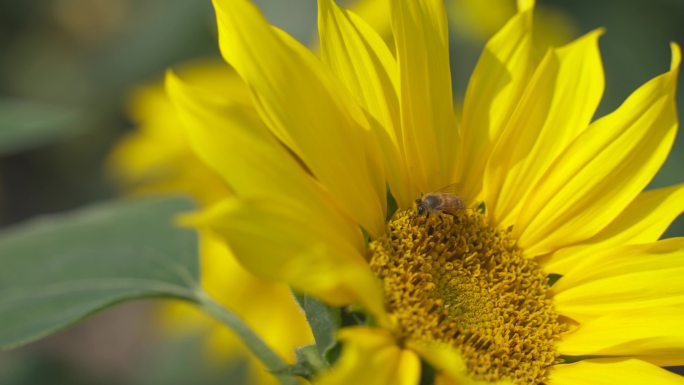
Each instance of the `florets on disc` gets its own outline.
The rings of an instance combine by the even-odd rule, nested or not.
[[[459,350],[465,359],[470,373],[476,379],[491,381],[506,379],[520,385],[537,385],[545,382],[549,367],[559,361],[555,343],[565,328],[554,309],[549,294],[548,279],[535,261],[526,258],[508,233],[488,224],[484,215],[467,209],[459,214],[418,215],[415,210],[404,210],[396,213],[387,226],[385,235],[370,244],[371,268],[382,281],[387,311],[396,322],[400,338],[445,343]]]

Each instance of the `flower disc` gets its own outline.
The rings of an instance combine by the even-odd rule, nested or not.
[[[548,279],[536,261],[526,258],[509,234],[489,224],[484,215],[470,209],[458,214],[418,215],[415,210],[402,210],[397,213],[388,224],[385,235],[370,244],[371,266],[375,274],[382,280],[387,310],[397,325],[400,338],[448,344],[461,352],[473,377],[482,380],[493,381],[506,379],[518,384],[544,384],[549,368],[560,360],[554,345],[565,328],[554,308],[549,293]]]

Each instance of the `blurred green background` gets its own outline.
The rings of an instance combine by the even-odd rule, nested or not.
[[[160,80],[165,69],[193,58],[218,56],[212,10],[210,0],[0,0],[0,225],[6,226],[42,213],[58,212],[114,197],[118,192],[103,171],[103,161],[118,138],[132,127],[124,112],[126,97],[133,86]],[[109,310],[72,329],[13,352],[0,353],[0,384],[134,384],[239,383],[241,365],[217,365],[202,361],[197,339],[191,336],[172,341],[158,339],[149,318],[152,306],[146,301]],[[669,40],[684,44],[684,0],[547,0],[539,4],[569,18],[575,26],[575,37],[603,25],[608,31],[601,41],[607,81],[606,93],[598,115],[611,111],[637,86],[668,68],[670,59]],[[258,0],[259,4],[270,20],[308,44],[315,38],[316,0]],[[456,29],[452,31],[452,62],[455,88],[461,96],[485,39]],[[651,186],[658,187],[684,182],[684,138],[680,134],[667,162]],[[681,217],[669,231],[669,235],[684,235],[684,222]],[[677,109],[684,112],[684,105],[680,96]],[[679,91],[684,84],[680,76]]]

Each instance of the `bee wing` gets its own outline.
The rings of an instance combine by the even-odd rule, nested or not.
[[[436,192],[445,193],[451,194],[456,196],[460,196],[462,191],[463,191],[463,183],[459,182],[455,182],[445,186],[437,190]]]

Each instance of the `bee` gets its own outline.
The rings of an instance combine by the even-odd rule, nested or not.
[[[428,214],[435,214],[444,213],[454,215],[456,215],[466,209],[466,205],[461,198],[453,194],[445,192],[434,192],[423,194],[422,197],[415,200],[417,211],[419,215]]]

